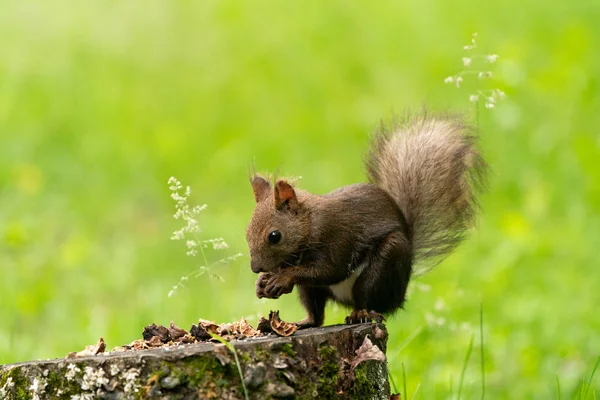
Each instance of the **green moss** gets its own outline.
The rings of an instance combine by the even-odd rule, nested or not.
[[[248,352],[246,352],[238,351],[238,355],[241,362],[249,363],[253,361],[252,360]]]
[[[217,359],[211,357],[197,356],[185,359],[181,370],[187,377],[189,384],[193,386],[199,386],[206,381],[208,377],[222,376],[226,373],[225,369]]]
[[[270,360],[271,356],[271,354],[263,347],[259,345],[257,345],[254,350],[254,356],[255,354],[254,360],[258,362],[259,361],[266,361]]]
[[[213,397],[218,398],[225,396],[225,392],[235,391],[241,393],[243,392],[236,365],[233,361],[229,364],[223,365],[215,358],[208,356],[195,356],[183,360],[176,365],[172,370],[171,375],[177,377],[182,383],[187,382],[188,388],[201,391],[197,393],[202,397]]]
[[[364,363],[359,364],[355,370],[355,376],[353,385],[351,390],[352,398],[372,398],[377,394],[375,389],[367,373],[368,363],[364,362]]]
[[[296,356],[296,352],[295,352],[291,343],[286,343],[282,345],[281,351],[291,357],[295,357]]]
[[[31,399],[31,395],[29,391],[30,383],[28,379],[21,373],[20,368],[16,367],[4,372],[1,380],[0,381],[1,385],[0,387],[4,385],[9,378],[11,378],[14,385],[13,392],[15,400],[26,400]]]
[[[317,385],[316,389],[320,398],[335,398],[336,396],[339,378],[340,368],[339,361],[337,355],[337,350],[332,346],[325,344],[319,347],[319,355],[321,359],[321,365],[318,370],[317,377]]]

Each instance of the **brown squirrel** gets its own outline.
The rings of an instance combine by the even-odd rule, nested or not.
[[[403,307],[414,262],[425,259],[439,261],[460,243],[466,230],[473,223],[477,207],[476,196],[483,186],[487,165],[475,147],[476,136],[461,116],[453,115],[432,116],[421,113],[384,126],[374,135],[366,163],[370,183],[360,183],[342,187],[325,195],[316,195],[296,188],[286,179],[276,179],[272,187],[270,181],[255,173],[250,177],[256,204],[246,235],[250,251],[252,271],[260,274],[256,284],[256,296],[275,299],[291,291],[297,285],[301,301],[308,313],[307,318],[297,324],[301,327],[322,326],[326,302],[330,299],[354,308],[347,323],[355,323],[374,313],[387,314]]]

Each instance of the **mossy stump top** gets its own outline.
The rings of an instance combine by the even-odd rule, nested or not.
[[[157,349],[115,353],[94,356],[19,363],[0,367],[0,399],[245,399],[244,385],[249,399],[329,399],[390,399],[385,356],[387,334],[382,324],[361,324],[357,325],[340,325],[302,330],[289,337],[272,336],[233,341],[239,362],[225,345],[218,343],[203,343],[165,347]],[[240,371],[243,376],[243,386]]]

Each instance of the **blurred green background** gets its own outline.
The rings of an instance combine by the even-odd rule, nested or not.
[[[0,363],[62,356],[104,337],[110,348],[139,338],[145,324],[174,322],[187,328],[200,317],[225,322],[245,316],[252,322],[271,309],[281,309],[284,320],[302,319],[303,312],[294,294],[277,300],[257,300],[247,257],[212,270],[225,279],[224,284],[206,275],[191,280],[172,297],[166,296],[171,287],[200,264],[198,259],[186,257],[184,243],[168,240],[178,226],[166,182],[171,175],[193,188],[192,202],[209,205],[200,220],[204,238],[225,237],[231,249],[208,254],[212,261],[246,250],[244,231],[254,204],[246,173],[254,159],[258,168],[303,177],[299,185],[318,194],[364,179],[362,161],[370,133],[382,117],[426,102],[431,109],[475,111],[467,97],[479,83],[468,77],[463,89],[443,84],[444,78],[462,69],[463,46],[477,30],[480,54],[499,53],[493,80],[477,87],[499,87],[509,95],[496,109],[480,111],[482,146],[493,170],[477,228],[455,254],[434,271],[414,282],[406,309],[390,319],[389,366],[398,385],[405,367],[409,396],[420,384],[419,399],[450,398],[456,390],[471,333],[476,342],[466,373],[463,393],[469,398],[479,397],[479,307],[483,305],[487,398],[557,398],[557,376],[565,398],[591,370],[600,352],[600,167],[600,55],[600,3],[595,1],[549,2],[508,0],[501,2],[441,1],[320,2],[230,1],[62,1],[32,2],[1,0],[0,15]],[[326,323],[341,323],[347,310],[330,306]],[[600,392],[600,378],[592,386]]]

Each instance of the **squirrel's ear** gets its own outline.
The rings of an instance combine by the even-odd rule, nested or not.
[[[296,194],[294,189],[287,181],[283,180],[278,180],[275,184],[274,197],[275,195],[275,205],[277,209],[281,209],[286,207],[292,210],[296,208],[298,204]]]
[[[271,192],[271,187],[268,181],[264,178],[258,175],[254,175],[250,179],[254,194],[255,200],[257,203],[263,200],[269,196]]]

